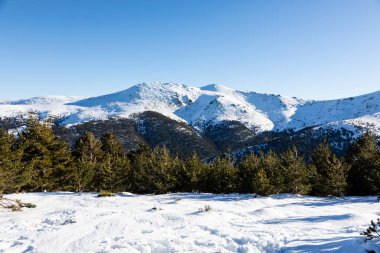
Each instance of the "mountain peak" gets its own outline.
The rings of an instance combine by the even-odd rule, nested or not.
[[[206,126],[210,124],[218,124],[223,121],[237,121],[250,128],[262,131],[293,129],[301,129],[306,127],[328,125],[333,123],[366,127],[370,126],[380,133],[380,91],[369,94],[351,98],[325,101],[308,101],[280,96],[263,94],[252,92],[243,92],[215,84],[209,84],[199,88],[172,82],[146,82],[132,86],[126,90],[101,96],[82,99],[75,97],[38,97],[22,100],[0,100],[0,118],[26,115],[31,111],[38,112],[42,118],[51,116],[63,118],[63,124],[78,124],[88,121],[116,117],[127,118],[133,115],[148,111],[154,111],[176,120],[188,123],[193,126]]]
[[[215,84],[210,84],[200,87],[201,90],[206,91],[222,92],[225,91],[231,91],[233,90],[229,88],[221,85]]]

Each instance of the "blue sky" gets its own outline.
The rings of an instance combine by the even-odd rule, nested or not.
[[[122,90],[140,82],[151,81],[177,82],[197,86],[216,83],[238,89],[316,99],[328,99],[352,96],[380,90],[380,0],[158,0],[0,0],[0,98],[17,98],[41,95],[77,95],[94,96]]]

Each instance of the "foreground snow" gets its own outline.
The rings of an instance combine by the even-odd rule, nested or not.
[[[21,212],[11,212],[0,209],[0,252],[324,252],[365,252],[371,248],[380,253],[380,244],[374,241],[365,243],[359,233],[366,228],[370,220],[378,218],[380,205],[374,197],[320,198],[291,195],[279,195],[263,198],[255,198],[251,195],[174,194],[162,195],[142,195],[120,194],[116,197],[104,198],[97,198],[95,194],[59,193],[32,193],[28,194],[8,195],[7,197],[37,204],[36,209],[25,209]],[[208,204],[213,209],[207,212],[203,210]]]

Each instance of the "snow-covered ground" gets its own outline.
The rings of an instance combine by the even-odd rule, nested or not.
[[[380,206],[375,197],[322,198],[291,195],[277,195],[269,197],[256,198],[252,195],[171,194],[163,195],[143,195],[121,194],[115,197],[97,198],[96,194],[62,193],[32,193],[28,194],[7,195],[7,197],[37,204],[36,209],[25,209],[21,212],[0,211],[0,252],[215,252],[365,252],[370,249],[380,252],[380,245],[377,241],[365,242],[359,233],[365,229],[371,219],[376,219],[380,214],[379,210]],[[212,207],[210,211],[201,210],[208,206]]]

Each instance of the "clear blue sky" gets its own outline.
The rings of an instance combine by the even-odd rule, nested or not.
[[[169,81],[198,86],[211,83],[216,83],[238,89],[318,99],[326,99],[352,96],[380,90],[380,0],[374,0],[76,0],[0,0],[0,98],[17,98],[41,95],[100,95],[125,89],[137,83],[148,81]]]

